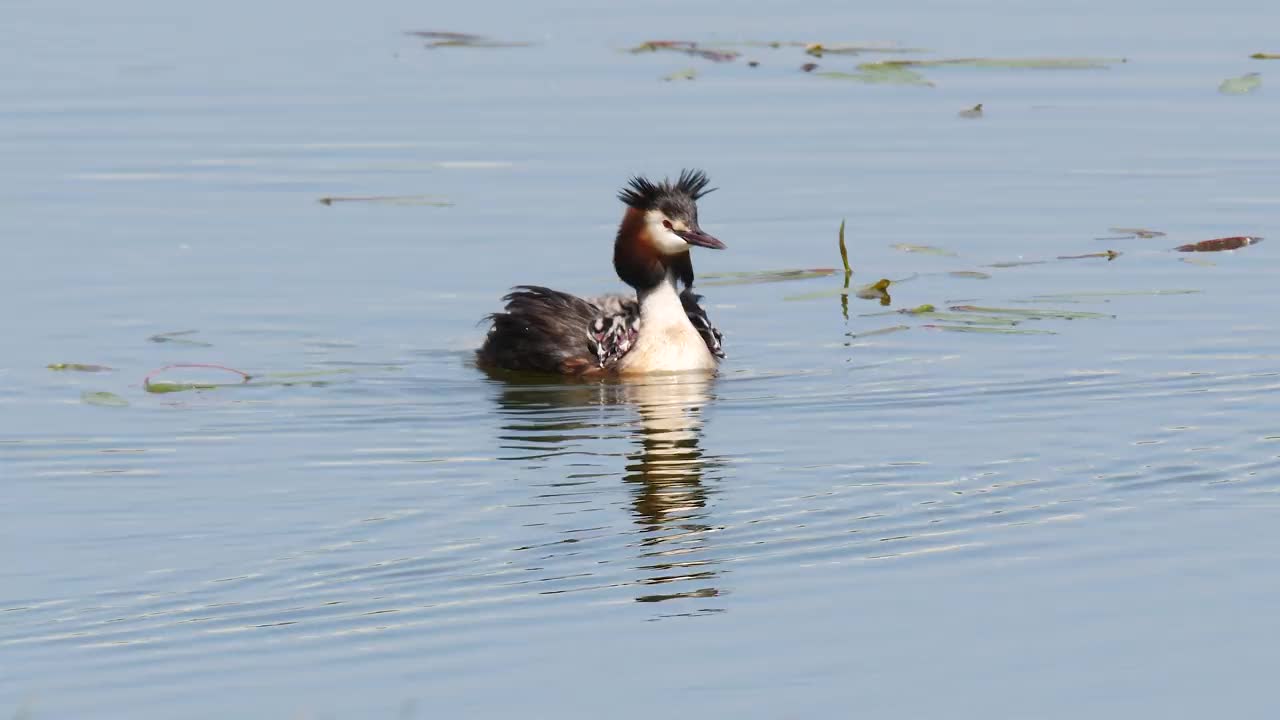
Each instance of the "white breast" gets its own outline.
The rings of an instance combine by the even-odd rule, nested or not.
[[[673,284],[665,281],[656,288],[640,296],[640,327],[634,346],[619,362],[618,371],[624,373],[672,372],[698,370],[710,370],[716,368],[716,359],[708,349],[705,342],[689,320]]]

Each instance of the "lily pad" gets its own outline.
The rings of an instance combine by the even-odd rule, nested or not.
[[[73,363],[53,363],[46,366],[49,370],[60,371],[87,372],[95,373],[100,372],[109,372],[114,370],[113,368],[101,365]]]
[[[1249,94],[1255,91],[1261,86],[1262,82],[1261,74],[1256,72],[1251,72],[1238,77],[1230,78],[1222,82],[1218,88],[1218,92],[1222,94],[1233,95],[1240,95]]]
[[[702,276],[710,281],[701,284],[705,286],[722,286],[769,283],[811,279],[831,276],[837,271],[832,268],[817,268],[813,269],[796,269],[719,273],[713,273]]]
[[[81,401],[86,404],[104,407],[125,407],[129,406],[129,402],[122,397],[114,393],[103,391],[94,392],[86,391],[81,394]]]
[[[956,253],[940,248],[934,246],[909,244],[905,243],[892,244],[893,248],[904,252],[938,256],[955,257]]]

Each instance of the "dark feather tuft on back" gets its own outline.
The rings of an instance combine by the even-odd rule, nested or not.
[[[630,207],[642,210],[654,209],[665,200],[683,197],[695,201],[716,189],[707,187],[710,181],[704,171],[695,169],[684,169],[674,184],[667,178],[660,183],[655,183],[642,176],[634,176],[619,193],[619,199]]]

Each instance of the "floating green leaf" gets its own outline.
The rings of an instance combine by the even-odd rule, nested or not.
[[[663,77],[662,79],[669,82],[679,80],[694,80],[698,74],[695,68],[687,68]]]
[[[1280,60],[1280,53],[1273,53],[1259,52],[1251,55],[1250,58],[1264,60]]]
[[[784,270],[713,273],[702,276],[712,281],[701,283],[705,286],[722,286],[782,282],[827,277],[834,274],[837,270],[830,268],[816,268],[814,269],[788,269]]]
[[[898,332],[911,329],[909,325],[896,325],[858,333],[846,333],[847,336],[857,339],[861,339]]]
[[[115,369],[101,365],[73,363],[53,363],[46,366],[49,370],[60,371],[89,372],[109,372]]]
[[[1030,335],[1050,335],[1057,334],[1052,331],[1021,328],[1011,328],[984,326],[966,325],[954,326],[950,325],[928,324],[920,326],[929,329],[954,332],[991,334]]]
[[[1230,78],[1222,82],[1217,89],[1219,93],[1231,95],[1240,95],[1252,93],[1262,85],[1261,73],[1251,72],[1238,77]]]
[[[947,274],[951,277],[971,279],[989,279],[993,276],[987,273],[978,271],[952,271]]]
[[[823,72],[813,73],[817,76],[837,80],[843,80],[859,82],[867,84],[884,84],[933,87],[934,84],[918,73],[902,67],[888,66],[881,67],[859,66],[859,71],[854,73],[842,72]]]
[[[442,197],[431,195],[408,195],[404,196],[330,196],[317,199],[319,203],[329,206],[340,203],[360,203],[381,204],[399,206],[415,206],[448,207],[452,206],[453,202]]]
[[[179,363],[162,367],[147,374],[143,380],[143,386],[146,391],[152,393],[165,393],[212,389],[229,386],[225,384],[221,384],[202,382],[181,382],[162,380],[153,380],[156,376],[168,370],[181,369],[203,369],[220,371],[241,376],[241,381],[234,385],[242,385],[249,382],[253,378],[248,374],[239,370],[221,365],[206,363]]]
[[[892,244],[893,248],[904,252],[940,256],[955,257],[956,253],[937,247],[925,245],[918,245],[903,243]]]
[[[1007,308],[967,305],[956,305],[949,307],[952,311],[968,313],[977,313],[987,315],[1006,315],[1028,319],[1096,319],[1111,318],[1115,316],[1101,313],[1021,308]]]
[[[81,401],[86,404],[104,407],[125,407],[129,405],[129,402],[120,396],[110,392],[101,391],[95,392],[86,391],[81,394]]]
[[[931,311],[920,313],[913,313],[914,316],[924,319],[955,323],[990,326],[1014,326],[1023,320],[1032,318],[1020,318],[1016,319],[1006,316],[987,315],[959,312],[946,312]]]
[[[883,305],[888,306],[891,302],[891,298],[887,291],[893,281],[882,278],[876,282],[859,288],[855,290],[855,296],[861,299],[877,300]]]
[[[212,344],[186,338],[185,336],[191,335],[197,333],[197,330],[185,330],[158,334],[150,336],[147,340],[157,343],[170,343],[200,347],[212,347]]]

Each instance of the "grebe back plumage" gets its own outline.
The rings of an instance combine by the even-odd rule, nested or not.
[[[720,335],[699,303],[701,297],[693,292],[694,274],[689,252],[692,245],[722,250],[726,245],[699,228],[696,201],[711,191],[705,172],[685,169],[674,184],[668,180],[658,183],[634,176],[618,196],[627,206],[614,243],[614,267],[619,277],[637,291],[635,296],[609,295],[587,299],[539,286],[519,286],[504,297],[505,311],[488,316],[492,326],[476,358],[483,367],[549,372],[572,375],[714,370],[723,355]]]

